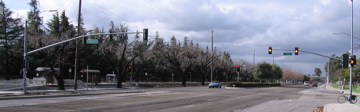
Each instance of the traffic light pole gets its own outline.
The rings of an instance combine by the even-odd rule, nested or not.
[[[68,39],[63,41],[48,45],[34,50],[27,52],[26,55],[28,55],[36,52],[42,50],[55,46],[61,44],[72,41],[78,39],[90,36],[105,35],[121,34],[129,34],[144,33],[142,32],[122,32],[118,33],[108,33],[94,34],[84,35],[73,38]]]
[[[237,72],[238,76],[237,81],[238,83],[240,78],[239,75],[240,71]]]
[[[338,60],[342,61],[342,59],[338,58],[336,58],[329,56],[324,55],[317,53],[312,52],[303,50],[298,50],[299,52],[303,52],[316,55],[324,57]],[[271,50],[276,50],[289,51],[295,51],[292,49],[273,49]]]
[[[352,4],[351,13],[351,45],[350,43],[351,47],[351,51],[350,55],[353,56],[353,0],[351,0],[351,6]],[[350,93],[348,98],[350,102],[352,99],[351,100],[352,96],[352,84],[353,86],[352,81],[352,66],[350,66],[349,70],[350,68],[350,85],[349,83],[350,87]]]
[[[300,50],[296,47],[298,51],[297,53],[302,52],[303,52],[316,55],[324,57],[331,59],[334,59],[342,61],[344,60],[337,58],[324,55],[308,51]],[[269,47],[269,54],[274,50],[279,50],[288,51],[292,51],[294,50],[288,49],[272,49],[272,47]],[[329,61],[328,67],[327,82],[327,87],[329,84],[329,76],[330,76],[329,72],[329,68],[330,60]],[[351,71],[352,73],[351,66],[350,68],[350,77],[351,75]],[[350,90],[350,95],[351,93],[351,88]],[[271,52],[270,50],[271,48]],[[351,77],[350,78],[351,81]]]

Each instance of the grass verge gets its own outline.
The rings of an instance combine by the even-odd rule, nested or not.
[[[352,90],[353,92],[360,93],[360,87],[358,90],[358,85],[353,85]],[[334,88],[340,89],[341,85],[335,84],[330,85]],[[351,85],[345,85],[345,90],[349,90],[350,86]]]

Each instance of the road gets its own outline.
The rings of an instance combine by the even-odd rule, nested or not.
[[[206,87],[185,87],[169,88],[149,89],[145,89],[145,93],[113,94],[91,95],[84,96],[64,97],[39,98],[25,99],[0,100],[0,111],[34,111],[39,112],[44,111],[85,111],[83,112],[90,111],[95,112],[99,111],[106,112],[147,112],[151,111],[156,112],[231,112],[241,112],[264,111],[270,112],[273,111],[278,111],[279,108],[283,108],[285,112],[287,111],[298,112],[312,111],[316,106],[323,105],[327,103],[335,103],[338,93],[326,90],[320,87],[316,88],[306,87],[297,85],[299,86],[266,87],[260,88],[220,89],[210,89]]]

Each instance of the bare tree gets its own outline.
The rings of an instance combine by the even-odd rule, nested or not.
[[[100,53],[116,72],[117,78],[117,88],[122,88],[122,83],[125,79],[128,72],[126,72],[127,68],[127,66],[131,65],[134,60],[143,54],[150,46],[150,45],[145,43],[144,41],[140,41],[140,39],[136,36],[134,41],[133,42],[129,42],[128,34],[119,34],[115,35],[111,35],[104,37],[107,38],[100,41],[98,50]],[[125,32],[129,31],[127,27],[123,25],[120,25],[120,27],[116,27],[113,22],[111,22],[109,32],[114,33]]]

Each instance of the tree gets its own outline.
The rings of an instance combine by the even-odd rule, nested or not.
[[[40,27],[43,25],[43,21],[41,16],[40,18],[40,10],[38,9],[39,3],[37,0],[32,0],[27,4],[29,4],[31,9],[30,10],[27,14],[27,19],[26,19],[28,22],[27,32],[28,36],[27,40],[29,41],[29,40],[31,41],[36,38],[46,37],[45,31]],[[36,67],[40,66],[44,66],[43,62],[44,60],[32,56],[28,56],[29,67],[27,73],[28,71],[28,77],[30,77],[30,78],[34,76]],[[28,45],[27,47],[29,51],[36,48],[33,48],[33,46],[29,45]],[[31,43],[29,42],[28,42],[29,44]]]
[[[198,75],[198,78],[202,85],[204,86],[205,84],[205,80],[206,74],[207,76],[210,71],[210,65],[211,63],[210,52],[207,46],[205,49],[204,49],[200,47],[199,46],[198,44],[196,50],[196,51],[198,54],[198,56],[196,57],[193,71]]]
[[[274,64],[272,64],[272,74],[271,78],[274,79],[281,79],[282,77],[282,73],[283,75],[282,70],[278,65]]]
[[[56,79],[58,83],[58,89],[61,90],[65,90],[64,81],[64,75],[70,67],[68,63],[72,62],[68,59],[74,55],[73,52],[74,45],[72,41],[67,43],[66,43],[49,48],[46,49],[38,52],[35,57],[39,58],[37,59],[42,59],[51,69],[51,73]],[[74,27],[70,23],[67,18],[65,14],[65,11],[63,11],[60,18],[57,13],[53,15],[53,19],[50,20],[47,24],[49,28],[49,29],[46,30],[50,33],[48,35],[44,35],[35,37],[33,39],[29,40],[29,44],[35,48],[37,48],[52,44],[61,41],[74,37],[75,33]],[[58,74],[55,73],[55,68],[58,67],[60,73]]]
[[[253,71],[255,67],[255,65],[254,65],[250,62],[243,59],[241,59],[240,62],[235,62],[239,64],[233,64],[232,68],[233,66],[233,68],[239,65],[241,66],[240,74],[241,76],[239,77],[243,80],[241,81],[252,81],[254,80]],[[235,71],[234,69],[233,71]],[[233,72],[232,74],[234,74]]]
[[[254,70],[253,72],[254,76],[255,79],[260,80],[261,83],[261,80],[265,79],[269,79],[273,76],[272,75],[273,72],[271,64],[264,62],[258,64],[257,65]]]
[[[338,72],[341,72],[342,70],[342,64],[343,64],[341,60],[333,59],[334,58],[342,59],[342,56],[336,56],[334,53],[329,60],[328,62],[327,60],[325,67],[324,66],[325,71],[329,73],[330,75],[330,80],[333,81],[337,81],[339,76],[340,76]],[[328,70],[328,66],[329,64],[329,69],[331,70]],[[349,54],[348,52],[344,54]]]
[[[320,76],[322,72],[320,68],[315,68],[315,70],[314,71],[316,76]]]
[[[0,73],[1,75],[5,75],[5,78],[8,79],[11,77],[16,78],[16,76],[20,76],[18,74],[22,67],[21,63],[22,57],[21,40],[21,36],[23,33],[23,28],[21,24],[21,19],[19,18],[13,18],[12,15],[13,12],[6,8],[4,1],[0,1],[0,6],[1,10],[0,15],[0,58],[1,56],[0,60]]]
[[[174,36],[171,39],[170,43],[166,44],[166,45],[165,49],[162,49],[159,51],[164,52],[156,55],[160,55],[165,61],[164,62],[165,67],[173,73],[171,74],[174,74],[180,77],[182,84],[182,86],[186,86],[187,74],[190,72],[191,68],[194,64],[196,54],[193,49],[194,48],[192,43],[191,41],[189,45],[189,40],[185,36],[183,46],[181,46],[180,42],[178,42]]]
[[[99,51],[101,56],[103,56],[105,60],[112,68],[112,69],[116,71],[117,78],[117,88],[122,88],[122,83],[125,79],[128,73],[130,76],[130,74],[127,70],[127,66],[131,65],[134,61],[134,60],[140,56],[151,46],[150,44],[146,44],[137,37],[136,36],[133,42],[129,42],[129,39],[127,34],[117,34],[115,35],[110,35],[105,37],[105,39],[99,42],[99,46],[98,51]],[[110,27],[109,32],[116,33],[122,32],[126,33],[129,29],[125,26],[120,24],[120,27],[116,27],[112,21],[110,23]]]
[[[40,35],[40,33],[45,33],[43,29],[41,27],[43,23],[43,21],[41,17],[40,16],[40,9],[39,11],[38,6],[39,4],[37,0],[31,0],[31,2],[27,4],[29,4],[31,8],[31,10],[32,11],[28,12],[27,20],[29,21],[28,24],[28,34],[31,36],[36,35]]]
[[[302,81],[300,82],[306,81],[304,80],[310,81],[309,77],[306,77],[308,76],[302,74],[301,72],[293,71],[289,69],[285,69],[287,68],[283,69],[282,70],[282,78],[280,80],[287,82],[288,81],[297,83],[296,82]]]

